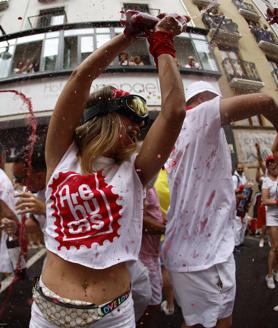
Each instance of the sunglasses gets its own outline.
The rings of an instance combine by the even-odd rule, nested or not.
[[[149,117],[146,101],[143,97],[136,95],[129,95],[113,99],[104,103],[104,102],[100,101],[93,105],[87,108],[84,114],[81,123],[82,125],[97,116],[102,116],[112,112],[116,112],[127,117],[133,121],[133,122],[140,123],[144,121],[146,125]]]

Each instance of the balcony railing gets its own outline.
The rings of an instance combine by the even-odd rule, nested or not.
[[[241,60],[233,59],[229,58],[225,58],[223,62],[223,66],[229,82],[230,86],[236,89],[246,90],[250,90],[254,91],[259,90],[265,85],[261,80],[254,63]]]
[[[214,15],[210,13],[204,13],[202,17],[202,19],[204,23],[210,30],[210,35],[211,37],[214,41],[226,44],[233,44],[237,42],[241,36],[238,31],[238,25],[235,23],[230,19],[222,15]]]
[[[62,25],[67,24],[67,18],[66,13],[62,13],[64,14],[57,15],[49,14],[45,14],[30,16],[28,17],[28,21],[31,29],[38,28],[43,28],[58,25]]]
[[[278,68],[277,68],[273,70],[272,73],[272,74],[278,88]]]
[[[242,1],[240,0],[232,0],[232,1],[238,9],[241,15],[245,17],[247,19],[249,19],[256,22],[259,21],[260,17],[260,16],[253,5]]]
[[[192,0],[193,3],[198,6],[205,7],[209,6],[212,7],[218,7],[219,5],[218,1],[212,0]]]
[[[251,31],[255,37],[257,42],[258,42],[259,47],[267,54],[272,57],[274,57],[278,58],[278,42],[276,38],[273,34],[273,33],[264,29],[260,28],[253,26],[255,27],[251,27]]]

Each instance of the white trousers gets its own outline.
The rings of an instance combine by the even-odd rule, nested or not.
[[[244,218],[241,221],[241,218],[237,216],[235,217],[234,224],[235,241],[235,245],[238,246],[244,242],[245,234],[248,224],[248,218],[247,213]]]

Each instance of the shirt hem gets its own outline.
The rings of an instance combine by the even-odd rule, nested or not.
[[[168,270],[172,272],[194,272],[206,270],[210,268],[215,265],[225,263],[233,253],[232,251],[227,257],[223,258],[220,259],[212,263],[207,265],[203,265],[191,267],[181,268],[183,269],[173,268],[167,265],[167,261],[165,261],[165,265]]]

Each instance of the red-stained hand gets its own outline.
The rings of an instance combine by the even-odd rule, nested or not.
[[[10,237],[15,237],[18,231],[18,227],[17,223],[13,220],[8,218],[2,218],[0,228],[8,234],[6,235],[12,236]]]
[[[121,20],[121,24],[125,26],[124,34],[129,37],[147,36],[155,27],[158,24],[163,20],[162,26],[163,30],[172,31],[176,35],[186,30],[186,23],[190,21],[190,18],[187,16],[181,16],[177,14],[167,14],[163,13],[156,17],[151,15],[147,13],[141,12],[134,10],[127,10],[124,14],[126,19]],[[170,23],[175,25],[171,27]],[[165,21],[165,17],[168,17]]]
[[[173,33],[173,35],[177,35],[185,31],[186,29],[187,18],[184,16],[180,16],[176,14],[165,15],[163,14],[164,15],[161,19],[155,26],[155,31],[168,31]]]

